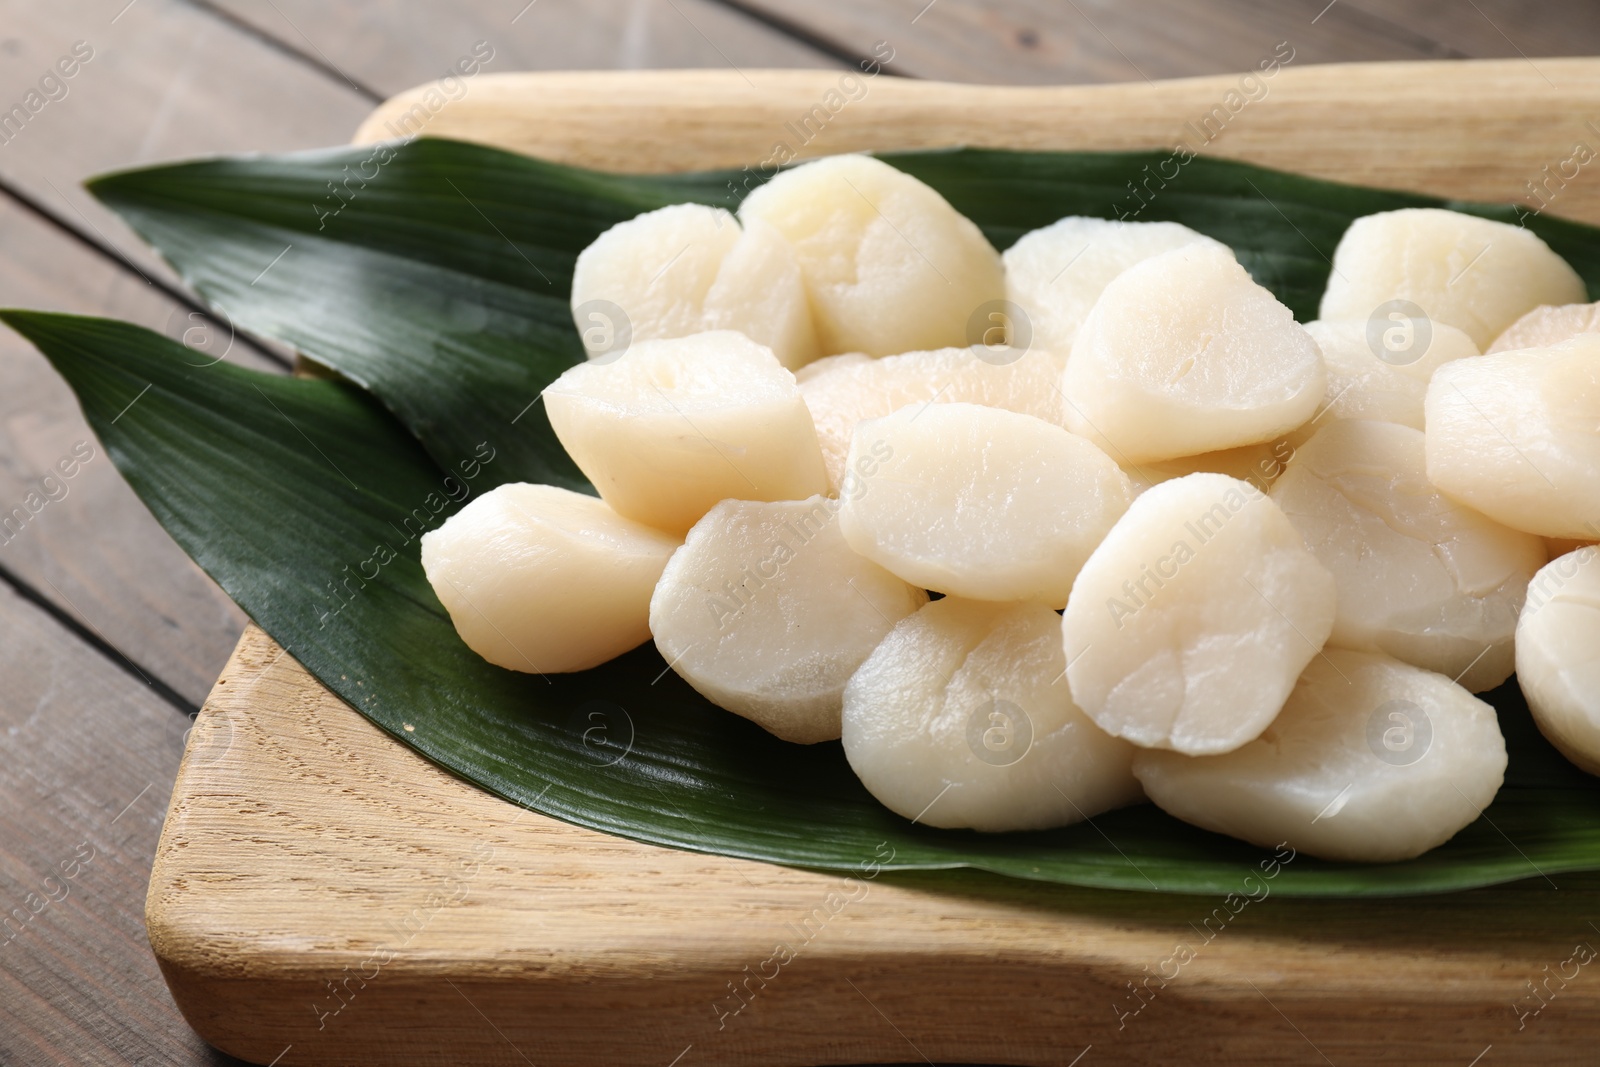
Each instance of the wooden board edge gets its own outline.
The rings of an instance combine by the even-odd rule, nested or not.
[[[1177,147],[1333,180],[1491,202],[1524,202],[1573,219],[1600,224],[1600,182],[1562,179],[1558,171],[1580,141],[1600,153],[1600,58],[1543,59],[1538,67],[1521,60],[1473,60],[1280,66],[1271,74],[1210,76],[1150,83],[1039,87],[977,86],[820,71],[678,71],[506,73],[484,75],[456,99],[435,82],[410,89],[382,104],[356,132],[356,144],[424,134],[460,139],[597,169],[623,172],[678,171],[761,165],[840,152],[974,146],[1056,150],[1129,150]],[[858,96],[840,95],[840,77],[858,77]],[[639,108],[662,114],[661,121],[639,128]]]

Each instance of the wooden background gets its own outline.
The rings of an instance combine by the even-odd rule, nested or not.
[[[1594,53],[1600,44],[1600,14],[1590,0],[1554,4],[1520,0],[832,0],[368,0],[0,0],[0,113],[8,111],[79,41],[93,56],[15,136],[0,134],[0,303],[115,316],[157,328],[242,364],[285,372],[286,354],[207,323],[164,267],[77,187],[84,177],[109,168],[214,152],[291,149],[344,142],[380,98],[438,75],[481,40],[495,48],[487,69],[852,67],[887,41],[894,75],[996,83],[1079,83],[1140,80],[1244,70],[1285,40],[1296,49],[1295,63],[1492,56],[1526,59]],[[95,454],[15,536],[0,536],[0,914],[13,917],[0,931],[0,1065],[236,1063],[204,1047],[175,1011],[148,949],[142,921],[145,881],[188,724],[239,635],[244,617],[155,525],[95,443],[66,388],[26,344],[0,333],[0,513],[24,503],[52,466],[86,440]]]

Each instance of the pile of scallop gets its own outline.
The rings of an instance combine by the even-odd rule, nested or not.
[[[690,203],[649,212],[604,232],[578,259],[571,292],[588,357],[543,392],[550,424],[599,497],[542,485],[507,484],[475,499],[421,543],[425,572],[464,641],[489,662],[542,674],[590,669],[651,639],[670,668],[712,702],[795,744],[838,740],[864,786],[889,809],[924,825],[998,832],[1064,826],[1145,799],[1196,827],[1335,860],[1387,862],[1421,855],[1475,820],[1500,789],[1508,757],[1494,708],[1474,696],[1517,676],[1540,729],[1580,768],[1600,766],[1600,313],[1571,267],[1526,229],[1449,211],[1417,208],[1358,218],[1339,243],[1318,320],[1303,325],[1218,242],[1178,224],[1069,217],[1023,236],[1003,254],[933,189],[872,157],[841,155],[784,171],[730,212]]]

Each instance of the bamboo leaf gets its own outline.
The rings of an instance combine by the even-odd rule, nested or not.
[[[177,344],[126,324],[26,311],[0,316],[40,348],[72,386],[118,467],[171,533],[257,621],[331,689],[398,739],[495,794],[582,825],[661,844],[827,869],[979,867],[1010,876],[1083,885],[1193,893],[1227,891],[1262,858],[1259,850],[1179,824],[1147,804],[1050,833],[984,835],[914,826],[877,805],[853,777],[837,745],[790,746],[703,701],[647,646],[594,671],[546,680],[492,668],[462,646],[422,575],[415,540],[473,492],[513,479],[582,486],[533,402],[545,383],[582,355],[565,307],[574,255],[605,227],[646,209],[686,200],[733,205],[742,190],[732,174],[667,177],[603,175],[452,142],[422,140],[395,149],[367,181],[327,189],[372,170],[373,148],[199,162],[110,175],[92,186],[238,324],[283,339],[366,387],[265,376],[223,364],[196,369]],[[1198,158],[1146,202],[1128,201],[1127,182],[1167,155],[1024,153],[962,150],[887,157],[941,191],[1001,246],[1067,213],[1173,219],[1220,238],[1303,319],[1313,315],[1335,242],[1354,216],[1439,200],[1341,185]],[[1453,889],[1600,865],[1600,790],[1539,738],[1513,683],[1488,696],[1498,706],[1512,755],[1506,788],[1484,818],[1418,861],[1374,867],[1296,860],[1274,881],[1274,891],[1304,895],[1392,895]],[[1590,228],[1542,217],[1528,221],[1597,291],[1600,245]],[[1511,209],[1450,205],[1511,221]]]

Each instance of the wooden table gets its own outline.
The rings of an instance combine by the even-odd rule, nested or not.
[[[1600,26],[1588,3],[1523,0],[990,0],[466,0],[364,4],[310,0],[0,0],[0,114],[25,98],[63,57],[76,56],[73,77],[44,85],[50,98],[19,131],[0,126],[0,303],[114,316],[164,330],[243,364],[286,373],[288,354],[210,325],[167,269],[77,187],[83,177],[109,168],[213,152],[292,149],[343,142],[380,98],[438,75],[482,40],[494,48],[489,70],[658,67],[850,67],[874,53],[897,75],[999,83],[1104,82],[1245,70],[1287,40],[1298,63],[1477,56],[1525,58],[1595,52]],[[237,1063],[203,1046],[175,1010],[147,947],[142,914],[150,862],[188,724],[242,630],[243,616],[158,528],[100,451],[67,390],[34,351],[10,333],[0,334],[0,516],[22,505],[27,521],[0,530],[0,912],[14,917],[0,932],[0,1064]],[[83,441],[94,454],[71,481],[40,485],[41,477]]]

